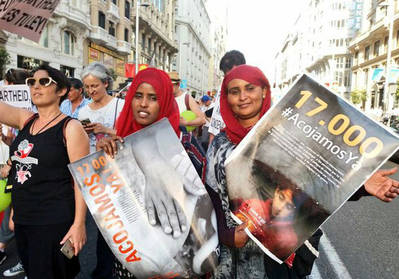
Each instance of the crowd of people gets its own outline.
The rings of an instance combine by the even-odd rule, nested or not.
[[[101,149],[113,157],[117,151],[117,141],[123,142],[123,138],[166,117],[177,135],[189,132],[200,141],[207,160],[206,174],[203,182],[215,208],[220,246],[219,265],[214,272],[206,274],[204,278],[305,278],[311,271],[318,245],[322,233],[318,230],[309,240],[311,247],[303,245],[281,266],[269,258],[246,234],[247,221],[238,226],[230,214],[231,204],[226,183],[225,160],[270,107],[272,94],[268,80],[257,67],[247,65],[244,57],[239,51],[230,51],[221,59],[220,68],[225,74],[220,93],[215,96],[204,95],[198,102],[189,94],[181,90],[179,73],[150,68],[141,71],[137,74],[124,98],[117,98],[109,94],[113,81],[110,73],[103,64],[95,62],[84,68],[80,79],[67,77],[58,70],[43,64],[32,72],[15,70],[12,78],[5,77],[8,83],[24,83],[29,86],[34,110],[19,109],[0,101],[0,123],[13,129],[1,134],[2,141],[9,146],[9,155],[1,173],[12,187],[12,202],[4,217],[0,230],[0,265],[4,260],[4,248],[13,236],[16,240],[18,253],[21,260],[15,268],[24,269],[29,279],[61,278],[75,278],[79,271],[78,253],[85,248],[86,236],[86,219],[91,217],[86,211],[86,206],[78,186],[73,180],[67,165],[91,153]],[[113,255],[101,233],[98,232],[96,248],[97,263],[91,278],[134,278]],[[399,193],[399,182],[389,177],[397,169],[376,171],[352,199],[365,195],[372,195],[385,202],[391,202]],[[167,207],[171,200],[160,200],[155,187],[148,194],[152,202],[147,209],[150,223],[160,222],[165,233],[177,235],[186,227],[175,223],[180,210],[174,205],[165,218],[157,207],[160,202]],[[269,202],[271,216],[279,214],[276,208],[278,202],[288,209],[294,205],[291,199]],[[70,240],[75,257],[69,259],[60,252],[60,248]],[[280,197],[286,188],[276,188],[276,197]],[[214,120],[218,125],[211,125]]]

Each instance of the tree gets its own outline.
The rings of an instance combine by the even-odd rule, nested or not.
[[[362,89],[356,89],[352,91],[350,95],[351,95],[351,100],[353,104],[362,104],[364,107],[365,101],[366,103],[367,97],[366,90]]]
[[[3,76],[6,69],[6,66],[11,62],[10,57],[10,56],[6,50],[6,49],[1,47],[0,50],[0,79],[3,79]]]

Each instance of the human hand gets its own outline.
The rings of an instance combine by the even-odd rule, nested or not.
[[[15,225],[14,227],[13,217],[14,213],[13,208],[11,208],[9,220],[9,229],[12,231],[14,231]]]
[[[171,234],[173,231],[173,237],[178,238],[181,234],[185,232],[187,228],[187,222],[186,217],[182,209],[177,201],[172,197],[164,184],[164,182],[154,177],[146,177],[146,184],[144,196],[145,200],[145,204],[148,214],[149,223],[152,225],[156,225],[157,223],[156,215],[163,229],[166,234]]]
[[[62,246],[69,238],[74,248],[74,254],[76,257],[81,250],[86,242],[86,230],[85,225],[86,224],[83,223],[79,224],[73,224],[70,228],[69,230],[60,243]]]
[[[183,126],[187,126],[188,125],[188,121],[187,121],[182,117],[180,117],[180,125]]]
[[[11,168],[12,167],[7,164],[5,164],[0,170],[0,177],[5,178],[7,178],[10,170]]]
[[[91,130],[92,133],[97,134],[101,133],[103,134],[107,134],[109,133],[109,129],[102,124],[100,123],[89,123],[85,126],[85,130]]]
[[[372,195],[385,202],[390,202],[399,195],[399,181],[392,179],[388,176],[397,172],[397,168],[393,168],[389,170],[378,170],[366,181],[364,185],[367,192]]]
[[[104,152],[112,158],[116,155],[118,150],[117,141],[121,142],[122,143],[124,142],[122,137],[116,136],[115,136],[111,138],[103,138],[96,143],[96,150],[100,150],[100,149],[104,150]]]
[[[245,230],[248,224],[246,222],[241,224],[235,228],[234,237],[234,244],[236,248],[241,248],[245,245],[248,240],[248,236]]]

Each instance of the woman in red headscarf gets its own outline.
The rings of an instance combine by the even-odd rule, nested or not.
[[[116,126],[118,140],[123,142],[122,138],[138,131],[166,117],[179,138],[180,134],[179,123],[180,119],[178,107],[173,94],[173,87],[170,78],[164,71],[153,68],[148,68],[138,73],[129,89],[125,99],[125,104],[117,121]],[[157,150],[153,150],[150,154],[145,154],[146,150],[144,146],[147,142],[136,142],[134,147],[132,147],[135,159],[145,175],[146,184],[144,196],[144,203],[147,210],[150,225],[156,225],[158,220],[165,234],[170,234],[175,238],[181,240],[184,235],[188,233],[190,227],[186,215],[178,203],[170,195],[166,188],[161,185],[165,184],[161,178],[172,173],[175,169],[171,166],[170,170],[165,166],[165,162],[160,162],[161,156],[155,156]],[[98,143],[97,147],[102,149],[108,154],[112,156],[117,152],[117,146],[114,140],[110,139],[104,139]],[[115,278],[135,278],[117,261],[114,262],[116,267],[115,274]],[[190,192],[189,185],[184,184],[184,189],[190,193],[195,194],[194,192]],[[159,170],[163,170],[161,174]],[[158,261],[157,264],[162,265]]]
[[[292,262],[280,265],[269,258],[247,235],[245,231],[247,223],[237,226],[230,214],[230,206],[232,202],[229,198],[226,181],[225,160],[251,129],[270,107],[271,101],[271,94],[269,82],[262,72],[256,67],[245,65],[241,65],[236,67],[227,74],[223,81],[220,100],[220,109],[226,128],[214,138],[207,152],[207,163],[206,188],[212,200],[217,215],[219,242],[220,240],[220,264],[217,271],[214,275],[215,278],[250,278],[304,278],[303,267],[296,268],[305,261],[307,272],[310,272],[315,257],[311,258],[310,262],[306,263],[307,259],[303,259],[297,256],[289,258]],[[389,201],[397,196],[397,182],[386,177],[386,173],[376,173],[365,185],[368,192],[385,201]],[[317,232],[313,237],[317,244],[321,234]],[[293,265],[293,269],[288,267]]]

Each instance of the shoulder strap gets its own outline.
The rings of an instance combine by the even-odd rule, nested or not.
[[[117,113],[118,106],[119,98],[117,98],[115,109],[114,119],[113,124],[113,130],[115,128]]]
[[[186,92],[185,96],[185,100],[186,110],[190,110],[189,97],[189,96]]]
[[[64,122],[63,127],[63,140],[65,148],[67,146],[66,133],[65,134],[67,125],[72,119],[74,118],[72,118],[68,116],[67,116]]]
[[[27,125],[33,120],[38,117],[38,113],[36,113],[34,114],[27,119],[24,123],[22,128],[21,129],[21,130],[25,128],[26,126]]]

